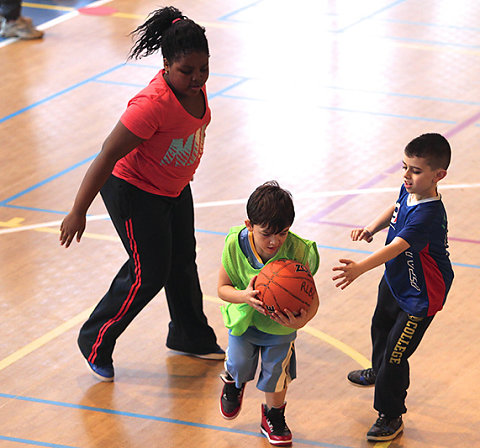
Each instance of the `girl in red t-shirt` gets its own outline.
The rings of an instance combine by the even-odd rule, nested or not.
[[[196,244],[194,234],[193,202],[189,184],[201,158],[206,127],[211,120],[205,87],[209,72],[209,50],[204,28],[184,16],[175,7],[166,7],[153,12],[144,24],[133,32],[137,39],[130,53],[130,58],[140,58],[162,50],[164,67],[146,87],[130,101],[119,121],[105,141],[99,154],[89,168],[81,184],[72,209],[61,224],[60,243],[68,248],[74,238],[79,242],[86,227],[86,212],[99,191],[130,259],[122,266],[107,292],[80,330],[78,344],[93,374],[102,381],[113,381],[114,373],[112,355],[116,340],[134,318],[164,286],[171,318],[166,345],[170,349],[208,359],[224,360],[224,351],[218,346],[215,335],[204,314],[196,263]]]

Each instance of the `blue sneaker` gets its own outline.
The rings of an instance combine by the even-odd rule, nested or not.
[[[85,361],[91,372],[97,379],[103,382],[114,382],[114,370],[113,365],[101,366],[91,363],[87,359]]]

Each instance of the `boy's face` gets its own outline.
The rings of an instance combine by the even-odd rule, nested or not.
[[[288,235],[289,227],[287,227],[278,233],[273,233],[266,227],[251,224],[250,220],[246,220],[245,224],[247,228],[252,234],[255,247],[256,250],[264,262],[265,262],[274,257],[285,241]]]
[[[436,188],[438,181],[446,176],[446,170],[442,169],[432,169],[428,164],[426,159],[421,157],[409,157],[404,155],[403,161],[404,179],[404,184],[407,192],[413,194],[416,199],[419,200],[437,196],[437,192]]]

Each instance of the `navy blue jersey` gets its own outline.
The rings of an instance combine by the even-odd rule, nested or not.
[[[385,277],[392,293],[404,311],[415,316],[432,316],[442,309],[454,277],[448,251],[447,232],[447,219],[446,212],[440,197],[416,201],[406,190],[403,185],[391,220],[386,242],[387,245],[397,236],[405,240],[410,246],[407,250],[386,263]]]

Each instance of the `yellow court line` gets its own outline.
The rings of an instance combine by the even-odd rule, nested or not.
[[[0,362],[0,371],[50,342],[67,331],[86,320],[93,310],[94,306],[80,313],[71,319],[52,330],[16,351],[2,360]]]
[[[121,242],[120,238],[116,236],[110,235],[98,234],[85,232],[82,236],[82,238],[94,239],[99,240],[108,241]],[[60,234],[60,231],[58,229],[44,228],[39,228],[35,229],[31,229],[38,232],[50,233],[55,234]]]
[[[364,356],[355,350],[351,347],[339,340],[325,333],[320,330],[314,328],[307,324],[306,326],[300,329],[300,331],[303,331],[331,345],[359,363],[363,368],[367,368],[371,367],[371,362]]]
[[[86,320],[93,310],[94,307],[91,307],[80,313],[61,325],[16,351],[2,360],[0,360],[0,371],[26,356],[64,333],[80,323]],[[365,357],[347,345],[331,336],[319,330],[317,330],[307,325],[301,330],[329,344],[338,349],[356,361],[364,368],[368,367],[371,363]],[[219,304],[225,303],[217,297],[204,295],[204,300]]]
[[[366,368],[371,367],[371,362],[364,356],[346,344],[322,331],[314,328],[307,324],[306,326],[300,329],[300,331],[303,331],[316,338],[321,340],[337,349],[359,363],[362,368]],[[211,302],[221,304],[226,303],[220,299],[216,297],[204,295],[204,300]]]
[[[63,11],[69,11],[67,12],[75,11],[75,8],[71,7],[67,7],[55,5],[40,4],[36,3],[22,2],[22,6],[25,7],[35,8],[40,9],[45,9]]]

